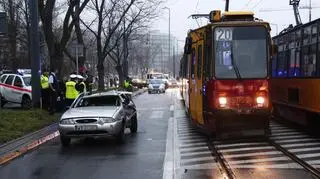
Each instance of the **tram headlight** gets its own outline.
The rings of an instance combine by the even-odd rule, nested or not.
[[[225,97],[219,97],[218,100],[221,107],[222,107],[226,106],[227,102],[227,98]]]
[[[256,100],[257,104],[261,105],[265,103],[265,98],[260,96],[261,97],[257,97]]]

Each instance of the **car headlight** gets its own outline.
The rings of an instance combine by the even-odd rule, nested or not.
[[[148,86],[148,88],[153,89],[153,87],[150,83]]]
[[[102,117],[104,118],[99,118],[99,120],[103,123],[112,123],[117,121],[113,118],[109,117]]]
[[[60,124],[66,125],[70,125],[75,124],[75,123],[74,119],[62,119],[61,121],[60,119]]]
[[[218,99],[220,106],[221,107],[225,107],[227,103],[227,98],[225,97],[219,97]]]
[[[260,104],[261,105],[265,103],[265,98],[260,96],[261,97],[257,97],[256,100],[257,104]]]

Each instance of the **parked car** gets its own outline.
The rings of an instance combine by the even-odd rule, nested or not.
[[[0,76],[0,95],[1,105],[0,107],[2,107],[8,102],[17,103],[21,104],[22,108],[27,109],[31,108],[32,106],[32,99],[31,78],[31,74],[4,74]]]
[[[82,94],[74,101],[69,110],[64,113],[60,119],[58,128],[60,133],[60,139],[63,146],[68,146],[70,143],[72,138],[87,137],[115,137],[119,143],[125,142],[125,129],[129,128],[132,133],[136,133],[138,125],[136,107],[131,98],[131,92],[111,91],[109,92],[90,94]]]
[[[168,82],[169,88],[177,88],[178,86],[178,84],[176,80],[174,79],[170,79]]]
[[[166,87],[164,81],[161,79],[151,79],[149,80],[148,89],[148,93],[150,94],[155,92],[158,93],[165,93]]]

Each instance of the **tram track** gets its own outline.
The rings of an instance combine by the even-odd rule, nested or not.
[[[266,147],[273,147],[275,148],[277,152],[281,152],[283,157],[287,157],[293,161],[295,163],[303,168],[303,169],[317,178],[320,178],[320,171],[299,157],[283,147],[275,141],[268,136],[268,137],[259,138],[243,139],[233,139],[221,141],[217,141],[213,139],[209,139],[208,142],[209,149],[210,149],[212,154],[215,158],[215,159],[218,164],[220,170],[223,175],[227,177],[224,178],[233,179],[237,178],[237,177],[234,171],[238,168],[233,168],[232,164],[232,160],[230,166],[228,159],[226,159],[223,153],[223,148],[221,149],[217,146],[222,145],[239,145],[239,146],[244,143],[258,143],[256,142],[265,143],[269,145]]]

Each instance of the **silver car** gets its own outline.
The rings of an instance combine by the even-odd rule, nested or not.
[[[148,92],[149,94],[154,93],[165,93],[165,84],[163,80],[161,79],[153,79],[149,80],[148,88]]]
[[[69,110],[66,111],[62,116],[59,122],[60,139],[63,146],[67,146],[71,143],[71,138],[88,137],[115,137],[122,144],[125,140],[125,129],[130,128],[131,133],[136,133],[138,125],[137,122],[137,114],[135,105],[131,98],[131,93],[127,92],[111,91],[112,92],[96,93],[98,94],[86,95],[82,94],[74,101]]]

